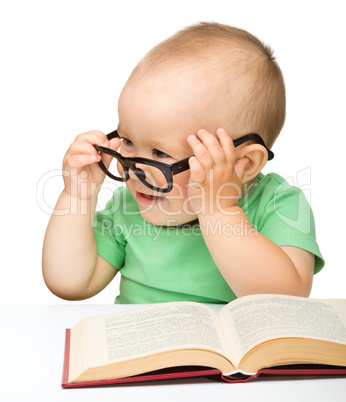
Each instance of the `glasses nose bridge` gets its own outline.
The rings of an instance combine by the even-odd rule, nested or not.
[[[118,160],[120,163],[124,171],[126,177],[126,181],[130,179],[131,177],[136,179],[140,179],[141,181],[145,181],[146,174],[143,170],[138,168],[136,165],[136,163],[131,160],[126,159],[128,158],[121,157],[121,159],[119,158]],[[143,174],[140,173],[143,172]]]
[[[142,181],[149,182],[149,183],[154,180],[155,182],[155,177],[159,175],[160,175],[160,169],[154,166],[152,166],[148,164],[131,162],[130,168],[132,171],[136,176],[138,178]]]
[[[167,182],[167,178],[163,170],[159,166],[151,165],[150,163],[146,164],[145,162],[133,162],[131,161],[130,165],[130,169],[135,175],[137,179],[138,179],[149,188],[156,191],[161,191],[168,186]]]

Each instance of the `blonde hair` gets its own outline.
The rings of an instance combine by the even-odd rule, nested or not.
[[[285,87],[282,73],[274,57],[271,48],[245,30],[213,22],[201,22],[182,30],[153,48],[143,59],[135,69],[132,76],[162,72],[165,66],[183,65],[189,62],[194,62],[194,68],[201,68],[201,60],[203,61],[202,67],[215,74],[208,74],[208,80],[215,80],[215,87],[226,96],[223,114],[225,121],[219,123],[230,132],[233,138],[252,132],[260,134],[265,141],[268,147],[272,146],[283,126],[285,118]]]

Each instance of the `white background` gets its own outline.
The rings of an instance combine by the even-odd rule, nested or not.
[[[1,162],[1,261],[0,304],[50,304],[67,303],[51,294],[44,284],[41,272],[41,249],[49,214],[63,186],[59,172],[64,154],[77,134],[92,129],[109,132],[117,127],[117,99],[128,76],[141,57],[153,46],[185,26],[204,20],[220,22],[246,29],[271,46],[284,73],[287,92],[287,119],[282,133],[274,146],[275,159],[265,168],[265,172],[273,171],[301,186],[309,197],[315,216],[318,242],[327,265],[315,278],[311,297],[345,297],[346,272],[344,259],[345,241],[343,209],[345,201],[344,149],[346,96],[345,30],[343,1],[296,1],[204,0],[72,1],[0,1],[1,60],[0,64]],[[81,303],[112,303],[117,292],[118,280],[114,280],[101,294]],[[100,200],[100,208],[110,195],[108,182]]]

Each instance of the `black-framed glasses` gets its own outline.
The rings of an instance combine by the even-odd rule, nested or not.
[[[95,149],[100,153],[104,153],[113,157],[108,170],[101,158],[98,164],[107,176],[117,181],[125,182],[130,178],[129,169],[131,169],[140,181],[149,188],[157,192],[166,193],[170,192],[173,188],[173,176],[185,171],[189,169],[189,157],[169,165],[162,162],[156,161],[150,159],[138,157],[124,157],[119,153],[103,146],[94,145]],[[252,141],[265,147],[268,153],[268,160],[273,159],[274,155],[272,151],[266,146],[262,138],[258,134],[250,133],[233,141],[235,148],[247,141]],[[108,141],[119,136],[116,130],[107,135]]]

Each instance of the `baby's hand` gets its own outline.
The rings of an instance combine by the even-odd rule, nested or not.
[[[218,129],[215,136],[204,130],[199,130],[196,136],[189,136],[187,140],[193,151],[194,155],[189,161],[191,173],[189,183],[189,191],[190,205],[197,214],[205,214],[226,213],[231,208],[236,206],[242,195],[242,180],[244,176],[246,166],[249,160],[245,157],[237,159],[235,147],[231,138],[224,129]]]
[[[96,144],[116,150],[120,147],[120,140],[116,139],[108,140],[106,135],[102,132],[94,130],[78,135],[75,140],[70,146],[63,159],[63,175],[65,186],[65,191],[71,195],[81,199],[88,199],[96,196],[105,177],[105,175],[97,163],[102,159],[96,150],[93,145]],[[106,155],[102,158],[107,168],[110,163],[112,157]]]

